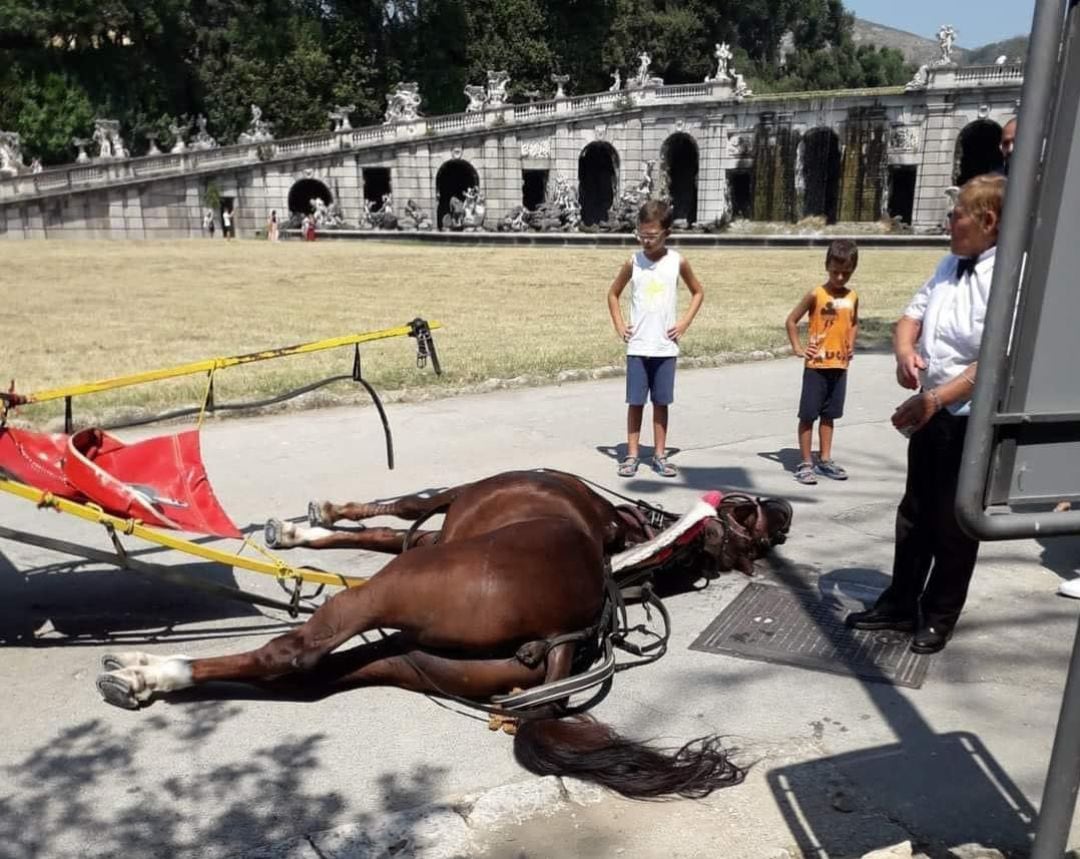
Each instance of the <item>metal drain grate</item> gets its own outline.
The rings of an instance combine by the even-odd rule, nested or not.
[[[711,653],[720,653],[771,663],[784,664],[833,673],[852,675],[869,680],[913,688],[921,688],[929,666],[929,657],[912,653],[908,648],[911,635],[892,631],[859,631],[844,627],[843,618],[855,605],[848,605],[816,591],[791,589],[777,585],[751,582],[691,645],[691,649]],[[858,595],[864,604],[872,603],[878,592],[845,586],[845,591],[866,591]]]

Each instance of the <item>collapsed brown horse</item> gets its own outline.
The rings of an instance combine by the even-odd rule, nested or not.
[[[312,518],[325,524],[387,514],[420,523],[436,513],[446,514],[441,531],[379,528],[339,531],[268,524],[268,544],[349,547],[398,554],[363,586],[343,591],[328,599],[306,623],[255,650],[237,655],[198,659],[129,653],[106,657],[97,688],[109,703],[135,709],[155,695],[214,681],[245,681],[283,698],[315,700],[335,692],[366,685],[391,685],[422,692],[486,702],[512,691],[554,683],[595,662],[602,644],[601,618],[612,613],[611,558],[636,545],[645,551],[680,529],[677,525],[659,533],[636,505],[614,506],[572,475],[553,471],[509,472],[432,495],[412,495],[387,504],[312,505]],[[567,715],[565,698],[532,711],[518,725],[513,748],[521,765],[538,774],[569,775],[591,780],[631,797],[699,796],[741,780],[743,771],[731,762],[715,737],[705,737],[671,753],[631,741],[591,717]],[[791,506],[779,501],[757,502],[742,495],[722,502],[719,493],[711,493],[698,528],[666,542],[664,554],[703,573],[736,568],[748,571],[753,560],[783,538],[790,524]],[[376,629],[395,630],[383,639],[334,652],[354,636]],[[647,559],[622,574],[650,566]]]

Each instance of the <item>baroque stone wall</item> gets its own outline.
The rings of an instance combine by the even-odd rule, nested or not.
[[[570,115],[551,112],[530,121],[504,125],[471,126],[439,134],[395,135],[376,145],[162,178],[148,177],[129,182],[0,203],[0,237],[80,237],[174,238],[202,236],[203,198],[210,183],[235,206],[237,232],[242,236],[263,228],[271,209],[287,218],[289,191],[302,179],[322,182],[349,222],[356,222],[364,202],[363,169],[388,169],[395,208],[400,213],[410,198],[434,218],[439,203],[437,181],[442,166],[460,160],[471,166],[486,197],[488,230],[522,203],[523,170],[548,171],[548,200],[559,176],[579,186],[579,160],[586,146],[601,141],[617,153],[616,194],[637,187],[651,161],[654,192],[662,189],[664,144],[674,135],[687,135],[698,150],[696,221],[708,224],[731,211],[733,175],[751,176],[753,217],[768,220],[798,220],[806,210],[802,140],[811,130],[833,129],[842,150],[838,198],[839,219],[876,220],[886,210],[890,169],[902,166],[916,170],[912,223],[917,231],[940,229],[946,206],[945,189],[952,184],[956,141],[970,122],[985,118],[1001,124],[1015,114],[1019,86],[927,92],[874,91],[753,97],[740,102],[656,103]]]

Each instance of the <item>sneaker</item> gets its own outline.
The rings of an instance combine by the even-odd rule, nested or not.
[[[1080,578],[1060,582],[1056,593],[1063,596],[1080,599]]]
[[[802,484],[813,485],[817,483],[816,477],[814,475],[814,468],[812,463],[808,462],[801,462],[797,468],[794,475],[796,480]]]
[[[836,464],[831,460],[821,460],[816,464],[815,471],[819,474],[834,480],[845,480],[849,478],[846,470]]]

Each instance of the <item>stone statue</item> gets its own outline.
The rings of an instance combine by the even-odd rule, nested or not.
[[[144,135],[149,142],[149,147],[147,152],[147,156],[154,156],[163,154],[157,145],[158,133],[154,131],[144,133],[146,134]]]
[[[465,190],[463,200],[453,195],[449,202],[449,210],[443,217],[442,224],[443,230],[458,231],[478,231],[482,229],[486,214],[486,199],[484,194],[478,187],[474,186]]]
[[[617,69],[611,74],[612,84],[609,88],[608,92],[619,92],[622,88],[621,72]]]
[[[171,123],[169,129],[174,139],[174,144],[170,150],[171,153],[176,154],[183,153],[187,147],[184,137],[190,132],[191,126],[190,122],[182,124],[178,123]]]
[[[711,77],[706,77],[706,82],[721,82],[730,80],[732,76],[729,70],[729,64],[733,58],[733,54],[728,43],[725,42],[716,44],[714,54],[717,61],[717,70],[715,76]]]
[[[78,153],[76,157],[76,163],[87,163],[91,160],[89,155],[87,154],[86,149],[93,141],[88,138],[72,138],[72,145],[76,146],[78,150]]]
[[[655,164],[655,160],[647,160],[643,165],[643,173],[637,189],[642,202],[648,199],[652,192],[654,180],[652,175]]]
[[[736,73],[732,70],[735,83],[734,92],[735,98],[740,101],[745,98],[753,94],[752,90],[745,82],[743,75]]]
[[[505,70],[496,71],[487,70],[487,106],[493,108],[502,106],[506,102],[507,94],[507,88],[510,81],[509,73]]]
[[[929,80],[929,64],[922,64],[918,69],[913,79],[905,85],[905,91],[912,91],[923,90],[927,88]]]
[[[581,209],[576,188],[567,180],[561,176],[556,176],[556,183],[555,202],[560,212],[560,218],[565,229],[576,232],[581,222]]]
[[[345,226],[344,218],[339,204],[335,201],[328,204],[320,198],[310,198],[309,203],[316,228],[321,229],[328,229],[341,228]]]
[[[120,134],[120,124],[118,120],[94,119],[95,128],[92,138],[98,145],[99,149],[98,158],[102,159],[123,158],[129,157],[129,153]]]
[[[351,131],[352,127],[348,116],[357,109],[354,103],[349,105],[336,105],[333,110],[328,112],[328,116],[334,125],[332,131],[336,133],[342,132]]]
[[[649,70],[652,62],[651,57],[648,52],[644,51],[637,56],[639,64],[637,72],[631,83],[631,87],[638,88],[656,86],[663,86],[664,82],[663,78],[649,75]]]
[[[17,133],[0,131],[0,176],[11,177],[18,175],[25,167],[21,147],[21,136]]]
[[[251,104],[251,120],[247,130],[238,136],[238,144],[252,144],[273,141],[272,124],[262,120],[262,111],[259,106]]]
[[[408,231],[430,231],[433,227],[429,214],[423,210],[410,198],[407,200],[401,224],[401,228]]]
[[[43,172],[43,166],[41,160],[36,157],[31,161],[30,170],[31,174],[37,174]]]
[[[217,148],[217,142],[207,131],[207,118],[200,113],[195,120],[199,130],[196,133],[190,145],[190,149],[201,150],[207,150]]]
[[[384,124],[391,124],[397,122],[415,120],[419,114],[419,108],[422,98],[419,93],[418,82],[398,82],[393,92],[387,94],[386,99],[388,104],[384,119]]]
[[[92,135],[92,139],[98,146],[98,159],[110,159],[114,157],[112,139],[107,127],[109,120],[94,119],[94,131]]]
[[[470,99],[465,111],[470,113],[483,111],[488,100],[488,93],[484,86],[476,85],[466,85],[464,89],[464,94]]]
[[[940,57],[935,61],[935,65],[950,65],[954,64],[952,53],[956,38],[956,31],[954,27],[950,25],[942,25],[937,34],[940,52]]]
[[[375,210],[375,204],[372,200],[368,212],[368,218],[372,227],[379,229],[394,230],[398,228],[398,220],[393,207],[392,194],[388,192],[382,195],[380,207]]]
[[[556,84],[557,88],[553,98],[557,100],[566,98],[565,85],[570,81],[570,76],[565,74],[552,74],[551,77],[552,82]]]
[[[651,55],[644,51],[638,55],[639,66],[634,81],[635,85],[639,87],[645,86],[648,79],[648,74],[651,63]]]

